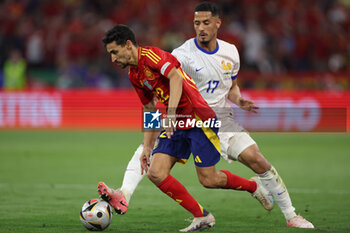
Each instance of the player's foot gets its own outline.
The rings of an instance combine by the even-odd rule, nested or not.
[[[120,214],[124,214],[126,213],[128,208],[128,204],[121,190],[118,189],[116,190],[109,188],[105,183],[101,182],[99,182],[98,185],[98,192],[102,199],[106,201],[115,209],[116,213]]]
[[[298,215],[294,217],[293,218],[286,222],[288,227],[305,228],[314,228],[314,225],[310,222],[303,218],[302,216]]]
[[[262,205],[265,209],[269,211],[273,209],[273,200],[271,196],[270,196],[268,192],[263,186],[259,178],[257,177],[251,177],[250,179],[256,182],[257,184],[257,188],[255,192],[251,194],[253,195],[252,196],[258,200]]]
[[[208,229],[214,226],[215,224],[215,220],[214,216],[210,213],[209,212],[207,216],[194,218],[191,224],[186,228],[179,230],[181,232],[185,232],[202,231]]]

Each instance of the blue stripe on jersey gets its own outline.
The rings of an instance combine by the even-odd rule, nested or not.
[[[237,78],[237,75],[233,76],[231,76],[231,79],[234,80]]]
[[[204,49],[199,46],[197,42],[197,38],[195,36],[194,40],[196,47],[203,52],[210,55],[213,54],[215,54],[219,49],[219,45],[217,41],[216,45],[217,45],[215,50],[211,51],[204,50]]]

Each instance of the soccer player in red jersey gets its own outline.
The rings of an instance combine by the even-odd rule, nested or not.
[[[191,152],[194,156],[194,160],[199,181],[205,188],[220,188],[247,191],[260,197],[260,201],[272,205],[271,201],[262,187],[252,180],[247,180],[228,171],[217,171],[215,165],[220,159],[220,143],[217,134],[219,126],[215,113],[201,96],[195,84],[189,76],[181,69],[180,64],[174,56],[156,47],[138,47],[134,34],[126,25],[117,25],[107,32],[103,41],[112,61],[123,68],[130,66],[129,77],[146,111],[157,111],[153,98],[155,97],[167,107],[167,118],[169,125],[164,131],[159,134],[155,148],[153,148],[154,138],[158,135],[159,131],[145,131],[143,151],[140,158],[142,171],[146,171],[149,178],[159,189],[177,202],[187,210],[193,214],[194,218],[190,226],[181,230],[183,232],[189,232],[211,227],[216,223],[213,215],[205,210],[188,192],[180,182],[170,175],[170,170],[176,162],[188,160]],[[114,205],[111,191],[102,181],[99,185],[99,193],[109,201],[112,206]],[[196,124],[191,126],[188,122],[192,122],[196,120]],[[215,124],[200,124],[209,121]],[[152,152],[153,156],[150,164],[150,157]],[[178,122],[185,121],[184,125]],[[175,127],[172,123],[178,123]]]

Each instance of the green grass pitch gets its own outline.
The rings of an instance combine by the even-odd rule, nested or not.
[[[130,158],[142,139],[142,134],[138,132],[55,131],[31,131],[0,131],[0,232],[46,233],[57,232],[87,232],[80,222],[79,217],[80,208],[85,201],[97,197],[96,186],[99,181],[103,181],[115,188],[121,185],[124,171]],[[207,190],[198,183],[192,159],[185,165],[176,165],[171,174],[179,179],[199,202],[216,217],[216,225],[210,232],[269,232],[350,232],[350,134],[253,134],[253,138],[257,141],[262,152],[277,169],[288,187],[294,205],[299,213],[313,222],[317,229],[309,230],[287,228],[282,214],[277,206],[268,214],[255,199],[245,192],[226,190]],[[181,228],[185,227],[190,223],[183,221],[191,215],[156,188],[146,177],[140,184],[133,197],[127,214],[123,216],[115,216],[109,228],[105,232],[145,233],[150,232],[177,232]],[[221,160],[217,167],[221,169],[227,169],[246,178],[253,176],[253,172],[238,162],[229,164]]]

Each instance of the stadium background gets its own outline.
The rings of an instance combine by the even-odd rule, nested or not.
[[[85,200],[96,197],[95,186],[101,179],[117,187],[121,182],[124,170],[130,157],[142,139],[141,104],[128,82],[127,71],[113,66],[101,42],[104,32],[118,22],[133,27],[139,44],[157,46],[169,51],[193,36],[193,9],[199,1],[187,0],[172,1],[166,0],[127,1],[67,0],[55,1],[33,0],[0,0],[0,189],[3,200],[0,207],[1,232],[84,232],[78,220],[79,209]],[[348,0],[267,0],[231,1],[215,1],[221,6],[223,23],[218,38],[234,43],[240,52],[241,64],[238,81],[244,95],[253,99],[263,109],[255,116],[236,113],[244,126],[253,131],[305,131],[314,133],[263,133],[253,134],[263,151],[284,177],[298,211],[312,221],[323,232],[349,232],[350,202],[345,198],[350,194],[348,165],[350,161],[349,133],[350,125],[350,5]],[[174,173],[204,204],[212,208],[218,220],[217,232],[286,232],[295,232],[284,227],[284,222],[277,208],[268,215],[242,193],[229,194],[201,188],[193,172],[193,164],[175,168]],[[180,209],[164,197],[145,178],[135,195],[129,213],[125,216],[115,218],[109,232],[170,232],[185,225],[181,221],[186,217]],[[247,169],[237,164],[229,165],[220,161],[220,168],[232,170],[245,177],[254,175]],[[163,216],[170,216],[160,224],[154,220]],[[18,83],[7,82],[9,76],[18,78]],[[276,107],[280,110],[268,115]],[[227,208],[231,202],[234,209]],[[160,199],[154,202],[154,196]]]

